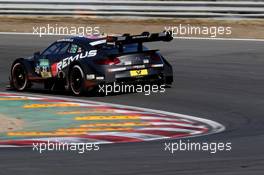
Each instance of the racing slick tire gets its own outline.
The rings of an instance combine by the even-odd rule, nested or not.
[[[17,62],[12,66],[11,73],[11,87],[18,91],[23,91],[28,88],[30,87],[30,83],[28,79],[27,72],[25,65],[21,62]]]
[[[74,65],[71,69],[69,75],[69,83],[71,92],[75,95],[81,95],[85,92],[84,83],[85,78],[84,73],[82,69],[79,65]]]

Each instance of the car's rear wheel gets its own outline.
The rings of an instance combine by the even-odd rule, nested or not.
[[[84,85],[84,74],[82,68],[78,65],[74,65],[71,70],[70,73],[69,78],[70,88],[72,92],[76,95],[80,95],[85,92]]]
[[[11,73],[12,77],[12,84],[15,89],[19,91],[23,91],[24,90],[28,87],[29,83],[26,69],[23,63],[19,62],[13,65]]]

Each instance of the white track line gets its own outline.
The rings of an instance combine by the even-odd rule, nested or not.
[[[21,32],[0,32],[0,35],[27,35],[40,36],[40,34],[36,33]],[[70,36],[72,35],[60,34],[41,34],[41,36]],[[77,35],[73,35],[71,36],[75,36]]]
[[[202,37],[174,37],[174,39],[191,40],[212,40],[229,41],[251,41],[264,42],[264,39],[245,38],[218,38]],[[39,34],[30,33],[16,32],[0,32],[0,35],[28,35],[39,36],[40,38]],[[77,36],[79,35],[74,35],[58,34],[41,34],[41,36]]]
[[[253,41],[264,42],[264,39],[260,39],[244,38],[217,38],[201,37],[177,37],[173,38],[176,39],[191,40],[213,40],[228,41]]]

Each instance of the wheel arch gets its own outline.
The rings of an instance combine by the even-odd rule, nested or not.
[[[164,64],[164,73],[165,83],[168,84],[172,84],[173,80],[173,68],[169,62],[162,56],[162,57]]]
[[[90,64],[86,64],[88,63],[84,61],[75,61],[73,62],[69,65],[68,69],[67,73],[68,72],[66,77],[67,79],[67,84],[69,84],[69,79],[70,73],[72,69],[75,65],[79,65],[81,68],[85,76],[88,74],[91,74],[89,73],[93,72],[89,65]]]
[[[27,76],[28,75],[33,73],[32,64],[31,66],[30,62],[23,58],[18,58],[14,61],[13,62],[11,66],[10,73],[12,73],[12,69],[15,64],[20,62],[21,63],[25,66],[27,72]]]

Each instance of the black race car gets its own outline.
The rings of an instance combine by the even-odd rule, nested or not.
[[[58,88],[71,91],[76,95],[93,90],[101,84],[116,83],[120,82],[125,83],[145,82],[148,83],[153,82],[162,83],[168,85],[172,84],[173,80],[173,72],[172,67],[159,52],[158,50],[150,50],[143,45],[144,42],[165,41],[170,41],[173,39],[170,32],[153,33],[143,32],[141,35],[135,35],[125,34],[121,36],[114,36],[100,37],[96,36],[88,37],[75,37],[59,40],[50,45],[43,53],[37,52],[33,57],[16,59],[13,63],[11,69],[10,86],[18,91],[22,91],[28,88],[31,88],[34,83],[43,83],[45,89],[49,89],[53,90]]]

